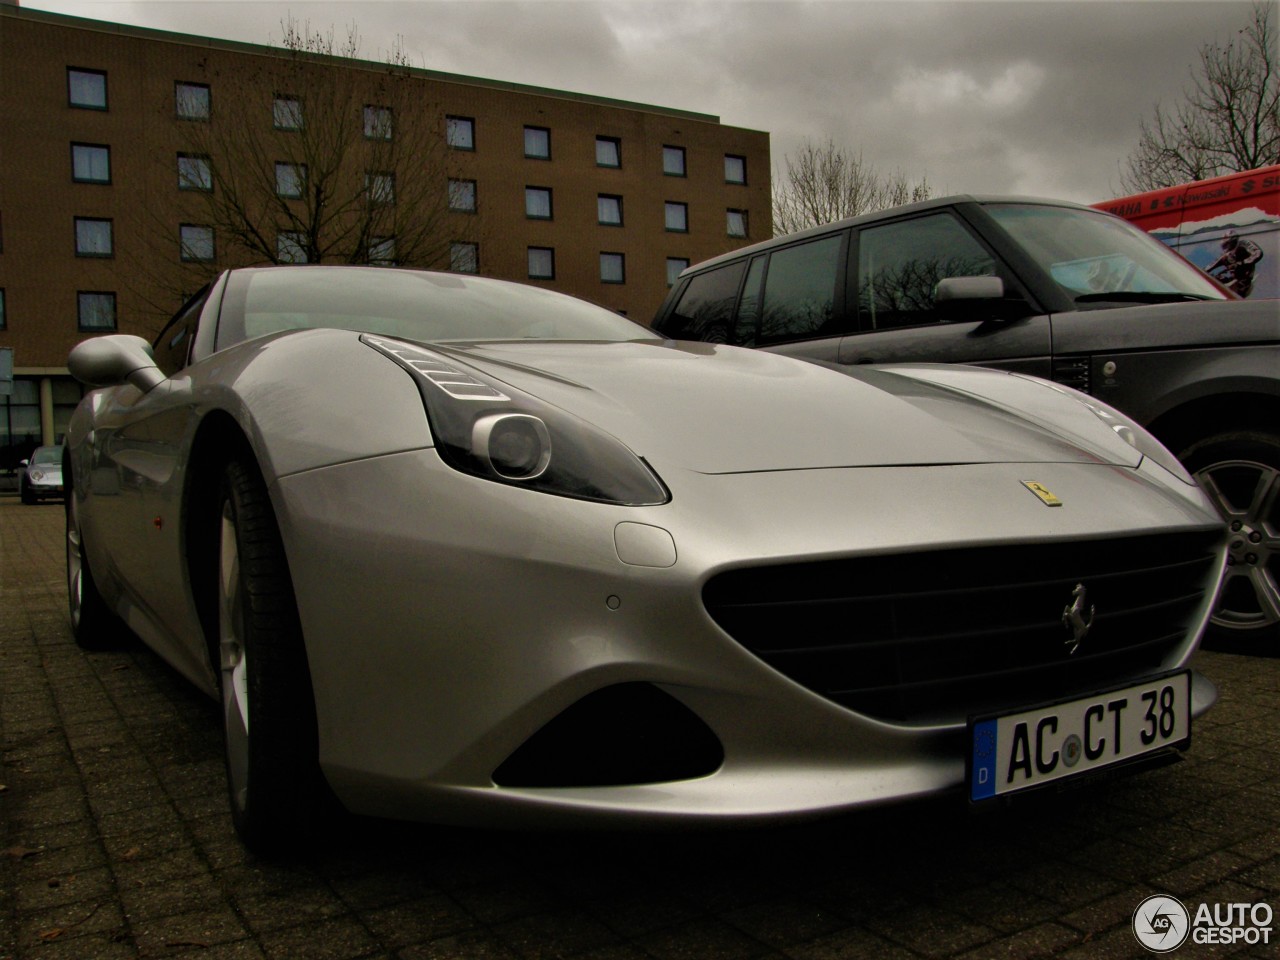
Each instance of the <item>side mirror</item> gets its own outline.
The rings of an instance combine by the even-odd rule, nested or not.
[[[29,465],[30,461],[29,459],[23,459],[19,461],[19,467],[25,467]]]
[[[1021,300],[1007,301],[1004,281],[998,276],[973,276],[969,277],[951,277],[940,280],[935,287],[935,308],[942,319],[952,322],[963,321],[987,321],[1004,322],[1025,314],[1025,305]]]
[[[972,276],[970,277],[951,277],[942,279],[937,285],[935,293],[935,301],[939,308],[952,301],[981,301],[1002,300],[1006,294],[1002,278],[994,276]]]
[[[129,335],[109,335],[86,340],[72,349],[68,358],[68,368],[76,379],[92,387],[115,386],[129,382],[145,394],[167,379],[156,365],[151,345],[140,337]]]

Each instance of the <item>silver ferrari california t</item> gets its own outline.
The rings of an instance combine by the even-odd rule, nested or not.
[[[68,364],[90,386],[67,435],[67,559],[71,617],[78,642],[92,646],[122,623],[223,706],[232,815],[245,842],[262,847],[301,833],[331,798],[357,813],[455,823],[733,821],[820,813],[954,790],[975,804],[1178,749],[1217,692],[1188,666],[1225,564],[1223,523],[1177,461],[1128,418],[1076,392],[1027,376],[956,365],[838,369],[724,345],[668,341],[616,314],[539,288],[477,278],[397,269],[305,266],[230,270],[188,304],[154,342],[107,335],[77,345]]]

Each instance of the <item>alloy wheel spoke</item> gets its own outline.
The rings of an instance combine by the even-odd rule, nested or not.
[[[1268,625],[1280,623],[1280,589],[1275,581],[1266,568],[1260,567],[1254,567],[1249,570],[1249,579],[1255,591],[1264,621]]]
[[[1210,471],[1201,471],[1196,477],[1202,489],[1207,495],[1220,515],[1229,520],[1235,518],[1243,519],[1246,515],[1243,511],[1238,510],[1228,499],[1218,484],[1216,479]]]
[[[1259,471],[1258,483],[1248,510],[1248,518],[1252,521],[1260,523],[1267,514],[1269,505],[1274,503],[1280,481],[1280,472],[1272,468],[1262,467]]]
[[[233,799],[239,809],[245,809],[248,795],[249,737],[249,717],[248,662],[243,641],[245,616],[236,529],[230,503],[224,509],[220,531],[218,583],[219,589],[219,650],[228,770]]]

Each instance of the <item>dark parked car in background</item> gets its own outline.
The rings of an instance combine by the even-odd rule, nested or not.
[[[673,339],[731,343],[842,365],[928,361],[972,363],[1031,373],[1095,396],[1133,416],[1178,456],[1209,493],[1232,529],[1230,567],[1213,619],[1218,630],[1275,648],[1280,641],[1280,301],[1243,301],[1148,235],[1117,217],[1076,204],[1033,199],[955,196],[866,215],[761,243],[691,267],[681,275],[654,320],[655,329]]]
[[[62,499],[64,495],[62,468],[62,446],[40,446],[34,451],[29,459],[21,460],[18,475],[19,489],[21,500],[24,504],[35,504],[39,499],[53,498]]]

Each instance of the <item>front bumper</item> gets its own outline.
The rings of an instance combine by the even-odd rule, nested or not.
[[[905,799],[959,787],[965,775],[964,716],[925,726],[876,721],[825,699],[772,669],[717,627],[702,605],[701,586],[716,572],[737,566],[1049,538],[1078,539],[1218,526],[1196,493],[1137,470],[1099,465],[1037,464],[1029,470],[1067,504],[1051,511],[1017,484],[1026,466],[989,465],[797,471],[715,477],[660,469],[674,492],[671,504],[632,509],[570,500],[463,476],[427,448],[283,477],[273,490],[302,617],[317,704],[322,768],[340,799],[356,812],[413,819],[494,823],[581,821],[583,817],[722,820],[804,815]],[[723,747],[723,764],[705,777],[632,786],[498,787],[493,772],[543,726],[584,697],[614,684],[650,683],[676,698],[711,728]],[[1185,666],[1199,631],[1194,628],[1161,668]],[[1217,695],[1201,677],[1193,688],[1193,713],[1201,714]],[[1200,629],[1208,615],[1208,599],[1196,619]]]

